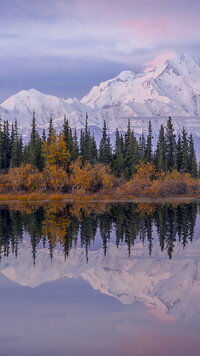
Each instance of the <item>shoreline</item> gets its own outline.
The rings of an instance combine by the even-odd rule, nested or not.
[[[134,203],[152,203],[156,204],[181,202],[180,203],[192,202],[196,202],[200,201],[200,197],[190,196],[175,196],[161,197],[163,196],[157,197],[126,197],[120,198],[109,196],[109,194],[101,195],[103,194],[97,195],[98,194],[92,195],[82,195],[84,196],[68,194],[40,193],[33,193],[31,194],[0,194],[0,203],[24,203],[22,202],[29,203],[66,203],[68,202],[73,203],[77,202],[88,203],[129,203],[127,202]]]

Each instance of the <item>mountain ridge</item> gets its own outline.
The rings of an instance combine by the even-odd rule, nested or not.
[[[16,119],[25,137],[30,129],[33,111],[35,111],[37,124],[39,128],[47,128],[51,116],[55,127],[59,131],[62,127],[64,116],[65,114],[72,128],[80,129],[84,127],[86,112],[88,115],[88,125],[101,129],[105,119],[110,133],[114,133],[117,127],[120,131],[125,131],[127,127],[127,120],[131,119],[131,126],[137,134],[147,131],[148,120],[151,119],[155,136],[157,135],[161,124],[165,124],[168,117],[172,116],[176,133],[180,132],[184,126],[187,131],[192,133],[196,136],[200,138],[200,62],[198,58],[194,58],[189,55],[183,55],[167,61],[161,65],[147,72],[137,73],[130,71],[123,71],[114,78],[101,83],[97,86],[93,87],[81,100],[74,98],[63,99],[52,95],[48,95],[41,93],[35,89],[23,90],[12,96],[3,102],[0,106],[0,115],[2,119],[12,122]]]

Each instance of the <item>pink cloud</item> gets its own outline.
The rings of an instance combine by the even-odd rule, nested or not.
[[[127,342],[123,349],[123,355],[146,356],[153,355],[158,356],[179,355],[185,356],[192,355],[196,355],[197,350],[199,350],[200,344],[199,338],[197,334],[193,335],[189,335],[186,333],[174,333],[174,329],[170,332],[166,332],[165,334],[157,333],[151,333],[137,336],[131,344],[127,339]]]
[[[171,40],[175,37],[179,36],[181,40],[182,39],[198,36],[200,33],[200,28],[198,19],[193,18],[190,16],[188,16],[186,12],[182,12],[181,14],[177,14],[163,15],[162,14],[148,17],[148,16],[134,18],[130,20],[123,21],[120,25],[121,27],[126,28],[135,32],[135,34],[142,38],[146,39],[153,38],[163,38],[163,40]]]
[[[160,320],[165,322],[166,323],[172,323],[176,321],[176,320],[175,316],[172,315],[165,312],[154,307],[150,304],[149,303],[146,303],[144,304],[148,307],[147,312],[153,315]]]
[[[143,18],[137,18],[132,20],[126,21],[121,24],[122,26],[123,27],[131,29],[135,31],[137,35],[141,37],[148,38],[153,36],[157,36],[159,33],[159,36],[163,36],[170,37],[172,36],[172,31],[169,25],[168,19],[160,18],[162,19],[147,18],[149,19]]]
[[[171,51],[167,51],[165,52],[164,52],[155,57],[154,59],[148,62],[143,64],[144,66],[148,66],[147,67],[144,71],[145,72],[147,72],[154,69],[156,67],[163,64],[165,61],[173,58],[176,57],[177,54],[175,52]]]

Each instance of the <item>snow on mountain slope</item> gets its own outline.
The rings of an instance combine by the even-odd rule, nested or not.
[[[89,93],[80,101],[76,99],[63,99],[41,93],[34,89],[26,91],[24,90],[12,96],[1,104],[0,109],[0,114],[3,119],[7,119],[11,122],[17,119],[19,125],[25,137],[31,124],[33,111],[35,111],[37,123],[40,129],[43,127],[47,128],[51,116],[53,120],[55,128],[59,131],[63,124],[63,119],[65,114],[69,121],[70,127],[80,129],[84,127],[86,114],[88,112],[88,124],[97,128],[102,128],[103,120],[106,120],[110,134],[114,132],[117,128],[122,131],[126,131],[128,118],[131,118],[131,126],[137,134],[147,131],[149,118],[152,120],[154,138],[158,133],[161,123],[165,125],[169,115],[172,116],[176,133],[180,132],[183,127],[200,139],[200,61],[188,55],[184,55],[167,61],[153,70],[143,73],[134,73],[130,71],[126,71],[122,72],[115,78],[102,83],[98,86],[93,87]]]
[[[32,120],[33,112],[35,113],[38,126],[48,125],[50,117],[59,122],[59,119],[63,124],[64,115],[70,115],[71,120],[73,126],[73,117],[75,114],[75,125],[79,120],[83,113],[92,111],[92,109],[79,102],[76,98],[72,99],[62,99],[55,96],[49,95],[44,94],[34,89],[31,89],[27,91],[23,90],[12,96],[5,101],[1,104],[1,108],[7,109],[17,120],[20,127],[26,128],[30,128]],[[85,121],[85,114],[84,119]]]
[[[140,116],[144,117],[173,115],[174,116],[200,116],[200,63],[198,59],[195,59],[188,55],[185,55],[172,60],[169,60],[160,66],[148,72],[136,74],[129,71],[120,73],[117,77],[102,83],[98,86],[93,87],[89,93],[81,100],[81,102],[92,107],[95,111],[99,111],[113,107],[117,107],[126,105],[130,111],[131,115],[136,117]]]
[[[65,263],[62,251],[55,250],[53,261],[49,260],[49,249],[40,249],[37,253],[36,265],[34,266],[32,262],[32,258],[31,247],[26,240],[18,252],[18,259],[15,256],[3,257],[1,261],[0,268],[1,273],[13,281],[23,286],[37,287],[39,285],[48,281],[56,280],[62,278],[76,278],[81,276],[95,289],[103,293],[114,297],[124,304],[131,304],[137,302],[141,302],[178,317],[185,318],[190,318],[200,311],[200,300],[199,296],[200,292],[200,241],[196,240],[183,250],[182,246],[177,244],[174,250],[173,259],[170,261],[166,255],[160,251],[159,243],[155,244],[152,257],[150,257],[148,252],[140,242],[136,243],[132,253],[131,258],[128,258],[127,246],[120,246],[118,249],[115,245],[110,244],[105,258],[102,248],[96,251],[90,251],[88,264],[86,261],[84,249],[71,250],[66,262]]]

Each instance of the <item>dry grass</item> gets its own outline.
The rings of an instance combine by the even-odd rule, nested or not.
[[[64,195],[60,194],[57,194],[56,193],[48,195],[48,200],[51,201],[62,201],[64,199]]]

